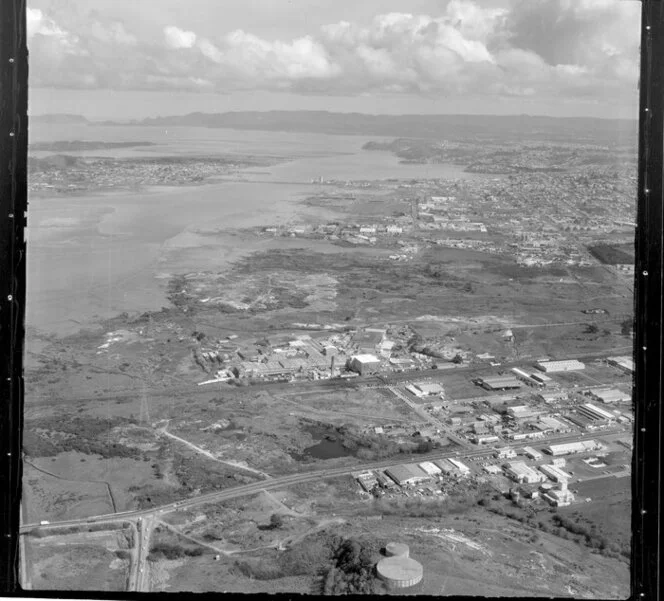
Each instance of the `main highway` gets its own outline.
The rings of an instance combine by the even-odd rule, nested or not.
[[[211,492],[157,507],[127,511],[49,523],[45,524],[33,523],[21,525],[20,533],[26,533],[35,528],[46,530],[96,523],[126,521],[149,518],[176,510],[182,510],[210,503],[218,502],[258,493],[265,490],[273,490],[297,484],[338,477],[362,471],[386,468],[396,464],[412,461],[426,461],[454,457],[461,459],[492,454],[491,448],[479,447],[470,450],[441,451],[418,455],[403,456],[401,460],[394,458],[387,460],[292,474],[276,477],[220,491]],[[577,441],[602,437],[623,432],[623,430],[616,428],[585,434],[567,434],[550,437],[538,442],[549,444],[570,441]],[[528,443],[524,441],[506,443],[505,447],[518,447]]]
[[[22,525],[20,529],[22,543],[25,543],[25,535],[35,528],[46,531],[51,530],[56,534],[58,529],[68,527],[79,527],[92,524],[116,524],[120,522],[129,523],[135,530],[135,542],[133,546],[127,586],[128,591],[150,591],[149,564],[147,558],[149,554],[151,537],[158,515],[188,509],[205,504],[219,502],[259,493],[263,491],[279,489],[296,484],[316,481],[348,475],[356,472],[386,468],[400,462],[394,458],[387,460],[280,476],[225,490],[208,493],[153,508],[127,511],[43,524],[34,523]],[[410,456],[411,461],[428,461],[453,457],[461,459],[490,455],[493,449],[485,447],[468,448],[457,447],[457,449]],[[568,434],[549,437],[538,442],[548,444],[569,441],[576,441],[618,434],[624,430],[613,428],[590,434]],[[29,587],[29,570],[25,554],[22,553],[21,561],[22,581],[25,589]],[[523,440],[503,445],[511,448],[523,445]],[[404,455],[402,462],[408,461]]]

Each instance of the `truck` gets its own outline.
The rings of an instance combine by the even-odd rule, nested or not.
[[[41,520],[43,521],[40,521],[40,525],[49,525],[50,523],[50,521],[45,520]]]

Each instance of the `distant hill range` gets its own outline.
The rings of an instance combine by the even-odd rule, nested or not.
[[[596,143],[622,141],[635,144],[638,125],[636,120],[587,118],[560,118],[525,115],[495,116],[491,115],[374,115],[355,113],[338,113],[323,111],[268,111],[264,112],[191,113],[186,115],[151,118],[126,122],[105,121],[100,123],[89,122],[83,117],[72,115],[60,115],[33,117],[31,122],[56,123],[87,123],[91,125],[146,126],[171,127],[179,126],[310,133],[420,138],[453,138],[475,136],[561,140],[572,139],[577,142],[587,141]]]
[[[40,142],[30,144],[29,149],[32,151],[45,151],[70,152],[100,150],[107,150],[138,147],[154,146],[154,143],[145,141],[129,142],[112,142],[90,141],[73,140],[73,141]]]
[[[29,124],[88,124],[91,122],[83,116],[72,114],[47,114],[41,115],[29,116]]]

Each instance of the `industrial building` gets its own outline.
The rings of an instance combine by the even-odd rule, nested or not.
[[[615,420],[615,415],[591,403],[585,403],[577,408],[577,413],[597,422],[610,422]]]
[[[566,393],[563,391],[552,391],[548,392],[540,392],[539,396],[544,402],[548,404],[552,404],[557,402],[566,398]]]
[[[534,426],[544,431],[547,431],[559,433],[563,433],[570,432],[571,428],[566,424],[552,416],[540,416],[537,422]]]
[[[585,369],[585,364],[577,360],[563,360],[559,361],[537,361],[537,368],[546,373],[552,373],[572,371],[576,371]]]
[[[511,369],[512,373],[519,379],[523,381],[529,385],[539,386],[543,386],[543,382],[533,378],[530,374],[516,367]]]
[[[393,466],[386,469],[384,472],[400,486],[409,485],[413,485],[430,479],[430,476],[416,464],[400,464],[402,465]]]
[[[507,437],[515,441],[521,440],[542,438],[544,434],[540,431],[533,432],[510,432]]]
[[[361,352],[366,352],[370,353],[374,351],[377,346],[383,341],[385,334],[385,330],[371,329],[368,329],[354,334],[351,339],[351,344],[356,345]]]
[[[481,421],[476,421],[471,424],[471,429],[473,433],[478,434],[483,434],[487,432],[488,426],[487,422]]]
[[[589,418],[579,414],[567,414],[566,418],[580,429],[594,430],[597,426],[597,422]]]
[[[433,463],[428,461],[417,464],[419,467],[430,476],[436,476],[442,473],[441,469]]]
[[[538,460],[542,459],[543,455],[538,451],[531,447],[524,447],[523,450],[524,454],[530,458],[534,460]]]
[[[552,505],[560,507],[561,506],[569,506],[575,499],[574,495],[567,489],[567,481],[562,480],[558,489],[551,489],[542,495],[545,499],[549,501]]]
[[[551,445],[545,449],[550,455],[557,456],[571,454],[594,450],[598,449],[599,447],[598,443],[594,440],[586,440],[584,441],[580,441],[556,444]]]
[[[623,392],[614,388],[593,388],[588,391],[588,395],[597,400],[606,404],[618,402],[631,402],[631,394]]]
[[[378,481],[374,473],[370,471],[359,473],[354,474],[354,476],[364,491],[369,492],[377,485],[378,485]]]
[[[538,467],[544,474],[553,480],[557,482],[567,481],[571,478],[570,474],[564,471],[559,467],[552,465],[542,465]]]
[[[625,372],[630,374],[634,373],[634,362],[632,357],[628,356],[617,356],[608,358],[608,364],[617,367]]]
[[[416,396],[421,397],[432,395],[438,395],[443,393],[444,391],[443,387],[437,383],[431,383],[421,382],[407,385],[406,388],[407,390]]]
[[[487,390],[503,390],[516,389],[521,387],[521,383],[514,376],[487,376],[489,377],[480,378],[478,381],[480,385]]]
[[[478,435],[473,438],[473,442],[478,445],[494,443],[499,441],[501,439],[495,435]]]
[[[381,488],[394,488],[396,483],[382,472],[377,470],[374,473],[378,483]]]
[[[516,457],[516,452],[509,447],[504,447],[500,449],[496,449],[496,451],[494,454],[495,457],[501,459],[508,459]]]
[[[530,467],[525,462],[511,462],[506,465],[505,470],[506,475],[515,481],[521,483],[533,484],[544,481],[545,479],[544,475],[536,470]]]
[[[450,457],[449,462],[457,468],[458,472],[462,475],[468,475],[470,472],[470,468],[459,460]]]
[[[381,559],[376,566],[376,571],[379,578],[384,581],[389,589],[404,589],[418,584],[423,579],[423,568],[421,564],[407,556],[392,556]]]
[[[527,405],[518,405],[512,406],[507,408],[507,414],[516,419],[524,419],[534,417],[540,415],[542,412],[542,410],[534,409]]]
[[[448,474],[459,474],[459,469],[448,459],[442,459],[440,460],[435,460],[432,462],[441,469],[443,473]]]
[[[543,384],[541,385],[546,385],[553,380],[549,377],[541,373],[532,373],[531,372],[530,377],[537,382]]]
[[[381,362],[375,355],[369,354],[359,354],[351,357],[350,367],[351,369],[361,375],[373,374],[380,371]]]

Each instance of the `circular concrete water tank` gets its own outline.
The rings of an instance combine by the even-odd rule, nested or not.
[[[386,545],[386,555],[389,557],[395,556],[402,557],[409,557],[409,548],[407,544],[395,542],[391,542]]]
[[[411,587],[419,583],[423,577],[423,568],[420,563],[408,557],[400,556],[394,556],[392,557],[387,557],[378,562],[376,567],[378,576],[384,581],[390,589],[398,589]]]

